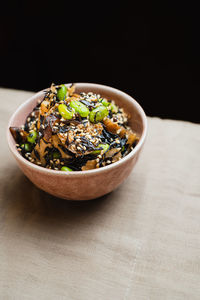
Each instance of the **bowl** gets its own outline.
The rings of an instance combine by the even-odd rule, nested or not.
[[[147,118],[141,106],[129,95],[117,89],[103,85],[91,83],[75,83],[77,93],[82,92],[87,92],[91,91],[109,99],[112,99],[130,115],[129,125],[138,135],[140,139],[138,143],[130,153],[119,161],[107,166],[96,169],[85,171],[66,172],[47,169],[34,164],[23,158],[16,149],[15,141],[9,130],[9,126],[20,126],[24,123],[27,116],[37,104],[38,100],[42,100],[44,96],[44,91],[38,92],[21,105],[18,108],[11,117],[8,124],[7,133],[7,139],[9,147],[23,173],[39,188],[48,193],[57,197],[69,200],[88,200],[100,197],[114,190],[129,176],[139,157],[141,150],[143,147],[147,131]]]

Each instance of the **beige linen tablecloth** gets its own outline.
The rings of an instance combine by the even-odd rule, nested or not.
[[[8,118],[17,107],[33,93],[13,90],[0,89],[0,129],[1,133],[0,170],[0,299],[74,299],[97,300],[168,299],[200,299],[200,126],[192,123],[152,118],[148,118],[149,127],[147,141],[137,165],[128,180],[112,193],[100,199],[82,203],[73,203],[52,197],[36,188],[22,173],[18,168],[8,149],[5,134]]]

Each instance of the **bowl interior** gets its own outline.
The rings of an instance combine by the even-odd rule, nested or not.
[[[118,106],[123,108],[128,113],[130,117],[129,121],[129,125],[138,135],[140,137],[146,133],[146,117],[143,110],[140,106],[133,98],[126,94],[114,88],[102,85],[89,83],[75,83],[77,93],[82,92],[88,92],[93,91],[91,92],[97,93],[107,98],[115,101]],[[25,121],[27,116],[33,109],[36,106],[37,102],[42,100],[44,96],[44,92],[42,91],[36,94],[20,106],[12,116],[8,125],[9,126],[19,126],[23,125]],[[8,133],[8,139],[11,145],[15,146],[15,142],[10,133]]]

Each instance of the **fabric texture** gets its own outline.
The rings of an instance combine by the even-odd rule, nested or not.
[[[0,129],[1,135],[0,166],[0,299],[58,299],[91,300],[174,299],[200,299],[200,126],[187,122],[148,118],[148,136],[141,156],[135,168],[128,179],[117,190],[102,198],[85,202],[71,202],[53,197],[36,188],[21,172],[8,149],[5,133],[8,119],[20,103],[24,102],[33,93],[14,90],[0,89]]]

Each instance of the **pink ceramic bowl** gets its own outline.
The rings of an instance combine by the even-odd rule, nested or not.
[[[138,143],[131,153],[119,161],[113,164],[97,169],[85,171],[69,172],[50,170],[36,165],[23,158],[16,149],[15,142],[9,130],[9,126],[20,126],[24,123],[27,116],[35,106],[38,100],[43,98],[44,94],[43,91],[38,92],[19,107],[12,116],[9,121],[7,132],[7,138],[9,147],[22,171],[37,187],[54,196],[70,200],[87,200],[96,198],[106,194],[112,191],[120,185],[129,175],[138,159],[141,150],[143,146],[147,130],[147,120],[144,112],[140,105],[131,97],[125,93],[114,88],[102,85],[89,83],[76,83],[76,92],[87,92],[91,91],[100,94],[105,97],[115,100],[117,104],[125,109],[131,116],[129,123],[131,128],[139,135],[140,139]]]

